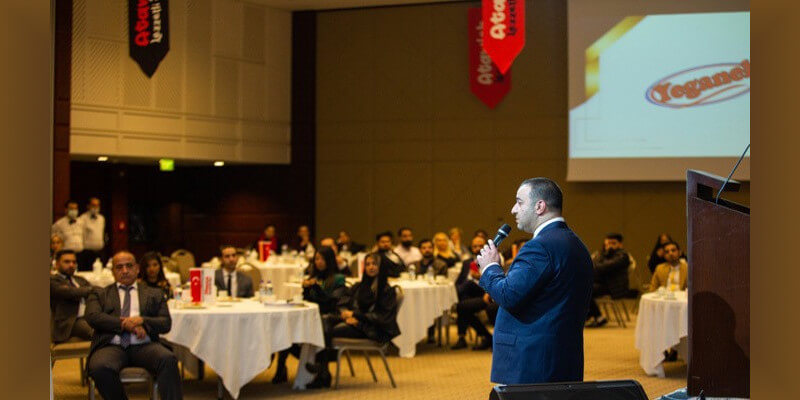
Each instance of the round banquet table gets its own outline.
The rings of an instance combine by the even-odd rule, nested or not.
[[[110,268],[103,268],[99,274],[92,271],[81,271],[75,272],[75,275],[85,279],[94,286],[104,287],[114,283],[114,278]],[[181,283],[179,274],[169,271],[164,270],[165,276],[169,282],[172,288],[179,287]]]
[[[399,356],[406,358],[414,357],[416,350],[416,344],[427,337],[427,328],[434,324],[435,319],[442,316],[445,311],[458,301],[454,284],[450,281],[432,284],[422,280],[411,281],[407,280],[397,280],[389,284],[400,286],[403,290],[404,299],[397,316],[397,321],[401,334],[391,341],[399,348]]]
[[[264,305],[249,298],[239,302],[208,305],[204,309],[170,308],[172,323],[171,331],[162,336],[168,341],[187,348],[192,354],[201,359],[222,379],[222,383],[234,399],[238,398],[241,388],[261,372],[270,366],[272,353],[287,349],[294,343],[303,344],[299,366],[304,366],[324,343],[322,325],[317,304],[307,302],[303,306],[291,305]],[[303,389],[313,377],[303,368],[298,368],[293,388]],[[226,308],[220,304],[230,304]]]
[[[686,340],[688,336],[688,296],[686,291],[675,292],[675,299],[665,299],[654,292],[642,295],[640,302],[635,333],[635,346],[640,352],[640,365],[648,375],[656,375],[664,378],[663,362],[664,358],[663,352],[678,345],[678,353],[685,360]]]
[[[285,263],[261,262],[252,260],[247,262],[257,268],[261,273],[264,282],[272,281],[274,294],[280,299],[288,299],[292,297],[294,291],[286,287],[286,283],[298,280],[297,278],[306,270],[307,263]],[[258,289],[259,282],[254,282],[254,289]]]

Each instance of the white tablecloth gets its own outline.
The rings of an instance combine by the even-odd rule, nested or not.
[[[664,378],[664,372],[662,364],[664,360],[663,352],[681,343],[681,338],[688,338],[688,294],[684,292],[675,292],[675,299],[669,300],[659,297],[657,293],[649,293],[642,296],[640,301],[635,334],[635,346],[640,352],[640,365],[648,375],[656,375]]]
[[[251,300],[245,300],[230,307],[210,306],[201,310],[171,308],[172,328],[163,338],[188,348],[190,352],[201,359],[220,376],[225,387],[234,398],[238,397],[242,387],[270,365],[272,353],[289,348],[294,343],[309,344],[320,348],[325,347],[321,320],[317,304],[306,303],[307,307],[283,306],[266,306]],[[311,378],[304,368],[298,368],[295,384],[295,388],[303,388]],[[304,365],[316,351],[309,351],[309,346],[303,346],[307,361],[301,357],[300,367]]]
[[[285,287],[285,283],[295,281],[306,268],[308,264],[288,263],[264,263],[256,261],[247,261],[260,270],[264,282],[272,281],[274,294],[280,299],[288,299],[292,297],[293,291]],[[254,288],[257,290],[259,282],[254,282]]]
[[[105,268],[99,273],[95,273],[92,271],[83,271],[77,272],[74,274],[87,280],[91,284],[95,286],[104,287],[114,282],[114,278],[110,269]],[[164,270],[165,276],[173,288],[180,286],[180,274]]]
[[[449,281],[444,284],[431,284],[421,280],[414,281],[400,280],[392,283],[398,285],[403,289],[404,301],[398,312],[397,321],[401,334],[391,341],[399,348],[399,356],[406,358],[414,357],[416,350],[416,344],[427,337],[427,328],[433,324],[435,319],[441,316],[445,310],[449,310],[457,301],[457,294],[453,283]]]

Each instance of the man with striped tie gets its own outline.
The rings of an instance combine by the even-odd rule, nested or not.
[[[126,367],[139,367],[148,370],[156,379],[161,400],[182,399],[182,391],[176,358],[172,352],[159,342],[159,335],[168,332],[171,327],[171,320],[165,298],[160,290],[137,284],[139,268],[134,256],[126,250],[115,254],[112,260],[112,271],[116,282],[108,286],[98,293],[94,293],[89,296],[86,306],[86,319],[95,330],[87,366],[89,375],[94,380],[101,395],[106,399],[127,399],[120,380],[119,371]]]

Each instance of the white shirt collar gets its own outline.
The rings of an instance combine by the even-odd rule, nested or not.
[[[558,222],[563,222],[566,220],[562,217],[555,217],[545,222],[538,227],[536,229],[533,234],[533,238],[537,237],[540,232],[547,226],[553,223]]]
[[[131,286],[133,289],[134,290],[138,290],[138,281],[135,281]],[[117,282],[116,283],[117,289],[119,290],[121,289],[123,285],[121,283]]]

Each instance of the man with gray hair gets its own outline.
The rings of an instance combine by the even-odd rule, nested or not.
[[[562,192],[556,183],[546,178],[533,178],[524,181],[518,188],[514,205],[511,212],[515,217],[519,229],[533,234],[533,238],[524,244],[506,273],[501,267],[497,248],[491,239],[481,251],[477,261],[481,270],[480,285],[499,306],[493,337],[493,356],[491,381],[503,384],[524,384],[550,382],[583,381],[583,329],[592,292],[593,270],[589,252],[578,236],[570,230],[561,214],[563,198]]]

